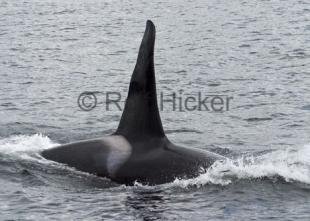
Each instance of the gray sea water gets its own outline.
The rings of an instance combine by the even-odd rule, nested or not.
[[[0,220],[242,220],[310,220],[310,17],[310,3],[306,0],[225,1],[221,0],[171,1],[155,1],[69,0],[65,1],[13,0],[0,0]],[[79,172],[65,166],[42,159],[39,154],[41,150],[69,142],[98,137],[111,133],[116,128],[122,112],[114,109],[106,112],[103,92],[112,91],[121,92],[125,97],[147,18],[156,24],[157,36],[155,55],[155,65],[158,91],[191,94],[198,93],[233,96],[229,111],[220,112],[196,111],[172,111],[168,109],[161,110],[161,117],[168,137],[176,144],[215,151],[231,158],[225,163],[216,162],[211,169],[192,180],[176,180],[172,183],[150,187],[137,184],[131,187],[116,184],[106,179]],[[86,112],[77,106],[77,98],[83,91],[97,91],[99,104],[94,110]]]

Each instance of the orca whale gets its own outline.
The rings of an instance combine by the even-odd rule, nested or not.
[[[198,176],[202,169],[206,169],[212,165],[216,160],[223,160],[225,158],[217,154],[203,150],[177,146],[169,141],[164,132],[159,113],[157,101],[154,62],[155,25],[148,20],[146,24],[146,29],[141,43],[137,60],[130,83],[128,95],[119,125],[115,133],[108,136],[92,140],[88,140],[64,145],[45,150],[41,154],[46,159],[62,163],[81,171],[109,178],[113,181],[123,184],[131,185],[135,182],[151,185],[161,184],[174,181],[177,178],[192,178]]]

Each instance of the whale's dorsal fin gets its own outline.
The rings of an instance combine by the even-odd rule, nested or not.
[[[133,140],[154,137],[165,137],[159,113],[157,101],[156,88],[154,65],[154,54],[155,32],[155,26],[149,19],[146,24],[146,29],[141,43],[137,60],[131,79],[127,98],[124,110],[117,130],[115,134],[123,135],[127,138]]]

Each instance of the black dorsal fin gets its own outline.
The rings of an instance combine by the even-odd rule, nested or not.
[[[137,60],[131,79],[127,98],[124,110],[117,130],[115,134],[120,134],[131,140],[148,139],[152,137],[165,137],[159,113],[157,101],[156,88],[154,65],[154,54],[155,32],[155,26],[149,19],[146,24],[146,29],[141,43]]]

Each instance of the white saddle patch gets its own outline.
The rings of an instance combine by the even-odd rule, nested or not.
[[[104,142],[106,143],[109,148],[109,153],[107,159],[107,168],[109,175],[113,176],[122,165],[127,161],[130,156],[132,152],[132,148],[130,144],[125,137],[118,135],[115,135],[104,138]]]

